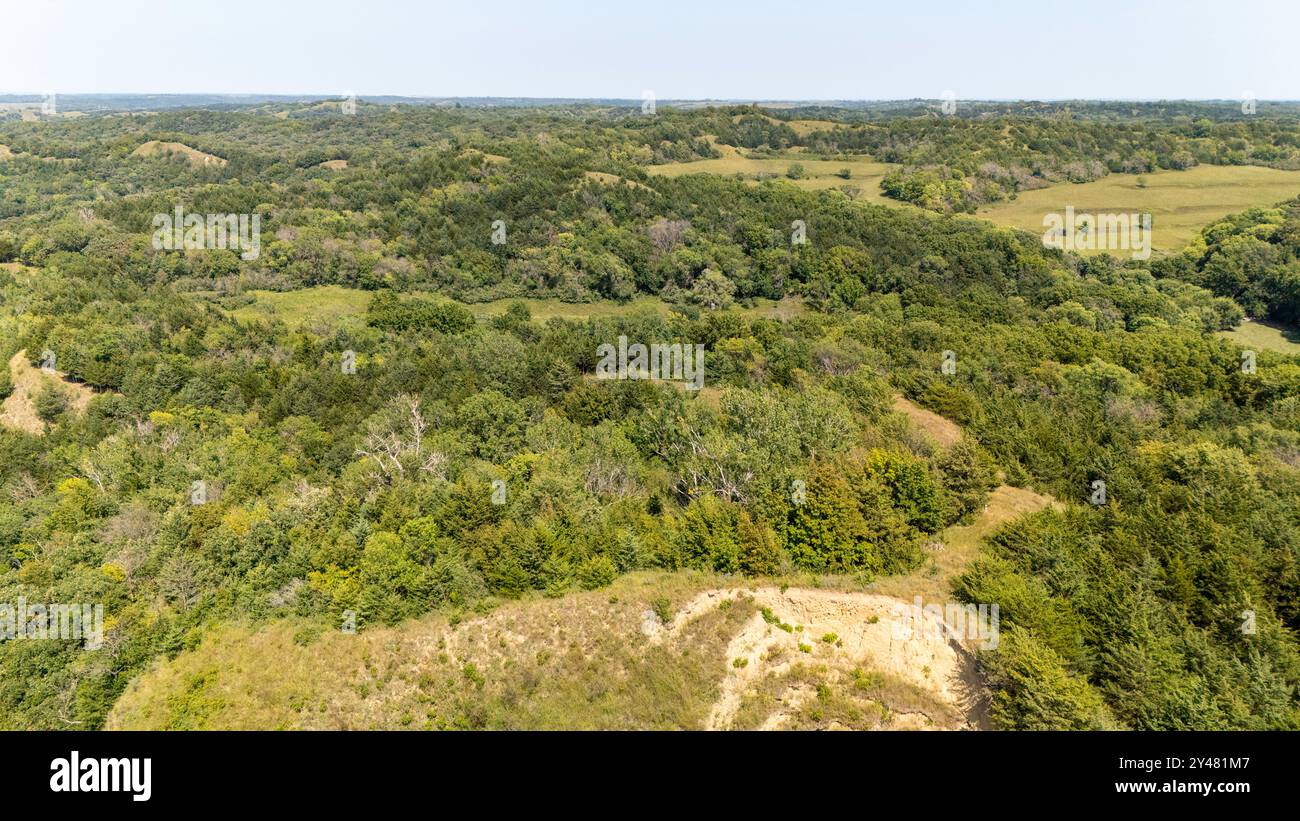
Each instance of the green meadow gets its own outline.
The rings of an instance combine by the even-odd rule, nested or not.
[[[1152,248],[1158,252],[1177,252],[1194,238],[1203,227],[1231,213],[1258,206],[1269,206],[1300,194],[1300,171],[1288,171],[1256,166],[1220,166],[1203,165],[1182,171],[1166,171],[1141,175],[1113,174],[1096,181],[1080,184],[1065,183],[1022,193],[1013,201],[1002,202],[980,209],[977,215],[1001,225],[1024,229],[1039,234],[1044,231],[1043,218],[1048,213],[1064,213],[1066,206],[1073,206],[1077,213],[1152,213]]]
[[[1246,320],[1234,330],[1218,332],[1218,336],[1228,339],[1249,349],[1268,350],[1291,355],[1300,355],[1300,331],[1269,323],[1252,320]]]

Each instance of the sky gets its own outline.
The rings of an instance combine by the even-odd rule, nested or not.
[[[967,0],[963,2],[912,0],[757,0],[561,1],[275,0],[0,0],[0,93],[230,93],[356,95],[642,98],[646,90],[660,99],[806,100],[940,98],[947,92],[964,99],[1300,99],[1300,0],[1073,0]]]

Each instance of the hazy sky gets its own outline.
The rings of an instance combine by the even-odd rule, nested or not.
[[[790,0],[786,2],[685,0],[572,2],[339,0],[0,0],[0,93],[175,92],[462,96],[641,97],[644,89],[662,98],[854,99],[937,98],[950,89],[960,98],[1240,98],[1247,91],[1262,99],[1300,99],[1300,0],[1136,0],[1057,3],[1025,0],[938,2],[919,0]]]

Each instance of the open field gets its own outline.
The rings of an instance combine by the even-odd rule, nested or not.
[[[1255,166],[1220,166],[1202,165],[1183,171],[1167,171],[1145,174],[1145,188],[1138,188],[1138,175],[1113,174],[1096,181],[1077,185],[1066,183],[1021,193],[1016,200],[994,204],[977,211],[979,216],[999,224],[1028,230],[1040,235],[1044,232],[1043,218],[1048,213],[1064,213],[1066,206],[1073,206],[1077,213],[1152,213],[1153,250],[1167,252],[1179,251],[1205,226],[1229,214],[1257,206],[1270,206],[1300,194],[1300,171],[1287,171]]]
[[[1291,355],[1300,355],[1300,331],[1290,328],[1254,320],[1246,320],[1237,328],[1230,331],[1221,331],[1216,335],[1230,340],[1247,348],[1258,350],[1268,350]]]
[[[912,424],[930,436],[942,447],[949,447],[962,437],[962,428],[952,421],[914,403],[900,395],[894,397],[893,410],[907,417]]]
[[[899,166],[859,158],[838,160],[805,159],[801,157],[755,158],[730,146],[714,143],[724,156],[720,158],[646,166],[646,170],[650,175],[672,177],[697,173],[707,173],[734,177],[738,175],[747,181],[755,183],[763,179],[781,179],[808,190],[816,190],[846,186],[851,186],[860,190],[859,198],[865,201],[878,202],[903,207],[910,207],[903,203],[883,197],[880,187],[881,178]],[[804,168],[804,176],[798,180],[787,178],[787,172],[795,162]],[[849,180],[838,175],[840,171],[846,168],[851,172]]]
[[[278,318],[294,327],[317,321],[345,321],[349,318],[360,317],[364,314],[370,296],[369,292],[336,285],[323,285],[305,289],[281,292],[255,290],[249,292],[257,301],[252,304],[241,306],[229,312],[236,319],[243,322]]]

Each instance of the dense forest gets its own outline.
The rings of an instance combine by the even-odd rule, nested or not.
[[[813,114],[735,106],[694,110],[575,106],[494,109],[362,104],[348,117],[333,102],[0,122],[0,353],[39,366],[50,351],[60,372],[94,395],[80,408],[54,388],[33,397],[39,428],[0,427],[0,601],[103,602],[106,643],[0,642],[0,728],[98,728],[132,676],[191,647],[221,621],[291,616],[333,624],[352,612],[362,630],[436,610],[470,613],[519,596],[596,589],[637,568],[698,568],[745,578],[882,577],[924,567],[934,535],[977,514],[994,485],[1033,486],[1065,503],[1006,523],[954,585],[961,601],[1000,603],[1003,641],[980,658],[1000,728],[1300,729],[1300,359],[1277,351],[1250,352],[1216,334],[1250,317],[1300,322],[1300,199],[1213,222],[1185,251],[1140,262],[1046,249],[1039,236],[947,215],[1033,187],[1210,163],[1300,168],[1300,120],[1288,109],[1247,118],[1231,106],[1015,110],[815,110],[830,126],[795,128]],[[844,192],[712,175],[652,176],[647,166],[721,156],[719,146],[898,163],[883,192],[924,209],[867,204]],[[598,348],[619,338],[705,346],[706,388],[696,392],[662,381],[594,379]],[[159,250],[153,218],[176,210],[260,217],[261,250]],[[328,285],[365,291],[360,322],[240,318],[257,295]],[[967,437],[947,447],[916,437],[890,408],[898,394],[963,426]],[[524,298],[609,308],[582,319],[534,317]],[[136,150],[147,142],[179,143],[224,162]],[[799,307],[780,317],[758,309],[774,300]]]

